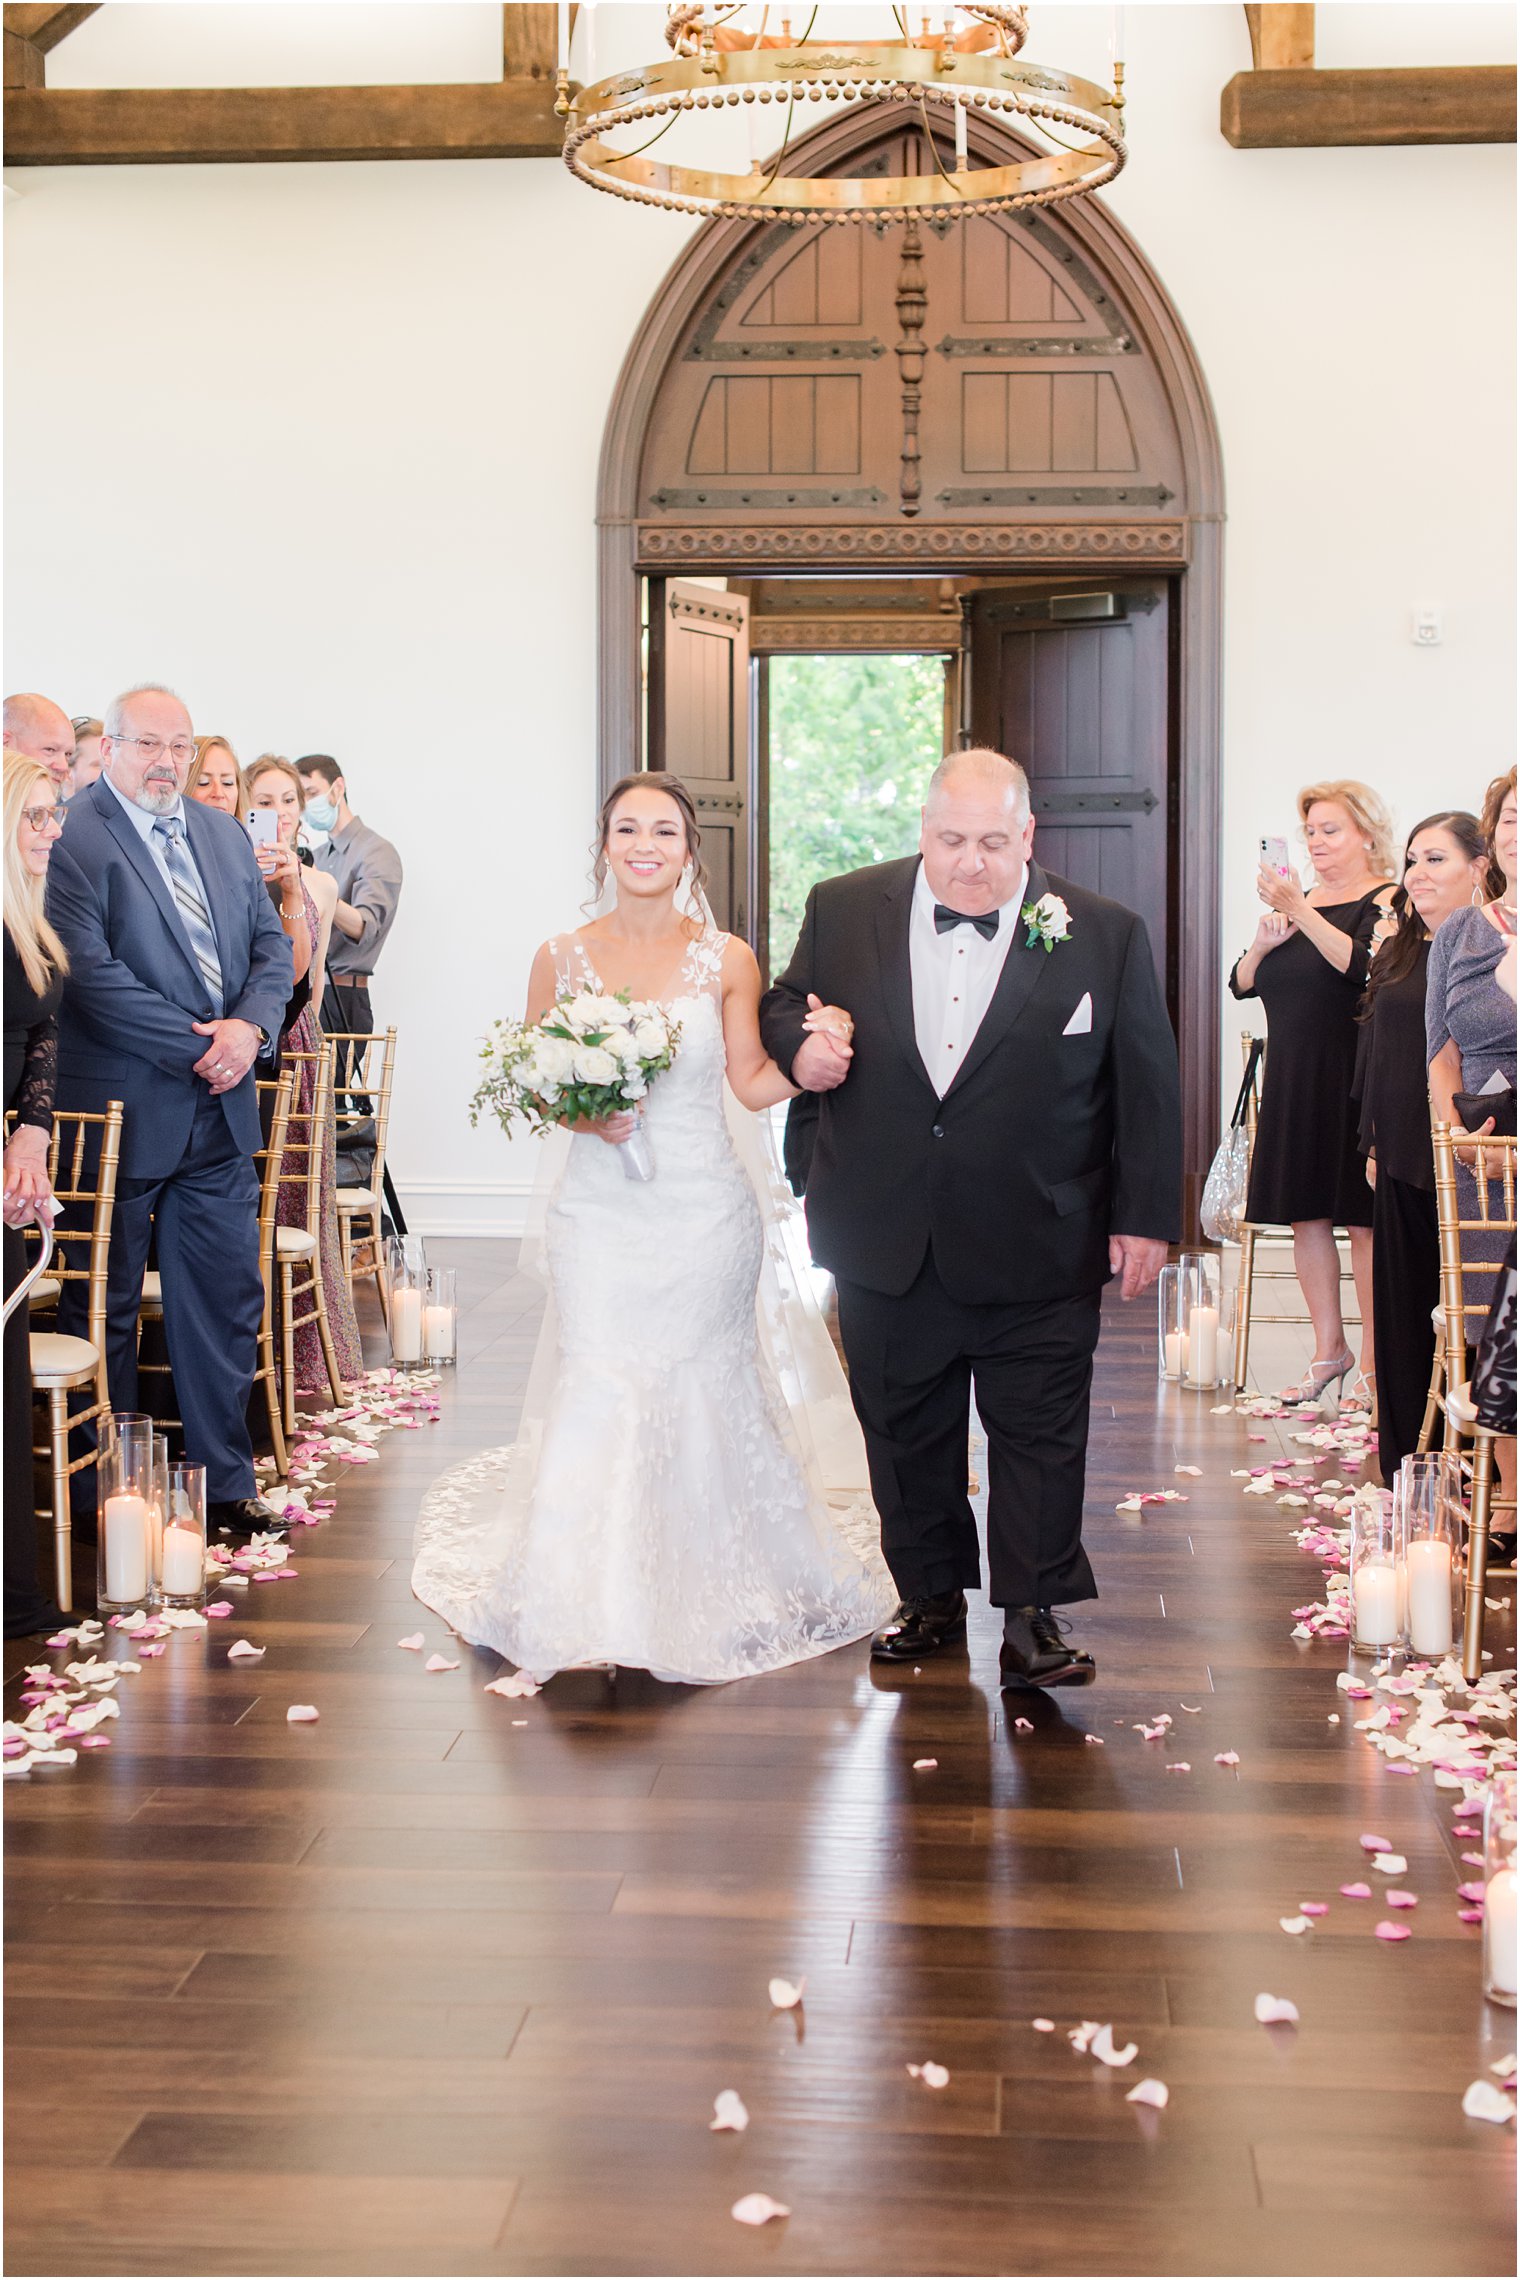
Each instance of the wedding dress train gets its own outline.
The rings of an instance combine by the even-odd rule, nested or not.
[[[864,1454],[843,1377],[809,1289],[794,1222],[778,1202],[766,1211],[736,1148],[726,1102],[719,974],[726,937],[708,928],[690,949],[670,1005],[683,1026],[674,1066],[653,1082],[645,1107],[656,1172],[646,1185],[626,1179],[616,1151],[592,1135],[573,1136],[544,1223],[550,1306],[516,1441],[450,1470],[427,1495],[419,1521],[413,1590],[470,1642],[492,1646],[539,1679],[572,1665],[619,1664],[690,1684],[728,1681],[803,1660],[865,1635],[889,1615],[897,1599],[880,1554]],[[579,941],[553,946],[560,990],[602,988]]]

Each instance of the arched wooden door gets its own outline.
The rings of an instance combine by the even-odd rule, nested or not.
[[[1190,1206],[1218,1138],[1218,862],[1219,456],[1207,394],[1180,321],[1135,246],[1095,199],[1050,209],[934,226],[716,223],[695,239],[658,296],[626,364],[608,428],[602,467],[602,768],[607,782],[631,766],[690,765],[670,723],[716,719],[711,688],[698,700],[667,678],[677,654],[713,671],[718,648],[695,638],[691,580],[874,571],[958,574],[976,587],[975,715],[999,721],[989,675],[1005,690],[1037,647],[1018,630],[1024,602],[1061,600],[1061,586],[1148,595],[1157,614],[1100,652],[1160,661],[1133,719],[1161,724],[1160,782],[1107,794],[1137,801],[1123,823],[1180,1031],[1187,1098]],[[859,111],[814,132],[806,145],[813,170],[913,172],[921,165],[919,134],[894,115]],[[734,779],[721,784],[730,877],[753,877],[744,775],[745,695],[736,678],[723,693]],[[1068,805],[1059,826],[1076,877],[1099,851],[1091,806]],[[1089,773],[1123,773],[1115,743],[1140,731],[1120,722]],[[1017,148],[1005,130],[974,125],[988,159]],[[652,684],[646,716],[638,701],[646,603]],[[1051,765],[1084,787],[1086,755],[1072,748]],[[1063,646],[1046,640],[1035,681]],[[744,643],[735,638],[726,653],[737,676]],[[1056,786],[1049,796],[1075,803],[1088,795]]]

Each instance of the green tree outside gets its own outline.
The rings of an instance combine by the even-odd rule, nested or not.
[[[929,774],[943,754],[944,660],[932,655],[822,655],[771,658],[769,669],[770,829],[770,954],[773,971],[783,970],[798,934],[808,891],[820,879],[912,853],[918,847],[921,802]]]

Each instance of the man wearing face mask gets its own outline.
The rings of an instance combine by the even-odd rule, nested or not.
[[[369,984],[396,916],[403,879],[402,862],[394,845],[363,822],[348,805],[344,773],[331,755],[309,754],[295,762],[307,797],[302,822],[313,835],[327,835],[314,854],[314,865],[335,879],[339,893],[330,936],[320,1020],[328,1034],[370,1034],[375,1026]],[[386,1213],[396,1234],[405,1234],[405,1222],[388,1168],[383,1175]],[[348,1095],[350,1106],[365,1110],[361,1095]]]
[[[245,833],[234,817],[182,796],[196,753],[189,713],[171,690],[148,684],[119,697],[105,715],[101,778],[77,795],[47,874],[47,913],[69,952],[70,967],[60,1013],[58,1108],[98,1112],[116,1098],[125,1108],[108,1271],[106,1345],[112,1407],[137,1410],[137,1319],[151,1238],[156,1236],[164,1321],[187,1458],[206,1467],[209,1521],[243,1539],[270,1521],[257,1496],[246,1412],[263,1303],[258,1251],[259,1182],[252,1155],[262,1145],[253,1064],[276,1037],[292,987],[292,956]],[[83,1281],[68,1281],[59,1304],[59,1330],[83,1336],[88,1293]]]

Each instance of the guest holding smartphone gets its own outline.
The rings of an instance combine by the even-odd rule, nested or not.
[[[1372,1198],[1359,1149],[1353,1093],[1357,1038],[1355,1012],[1366,982],[1373,936],[1393,891],[1392,819],[1378,793],[1358,781],[1341,778],[1305,786],[1296,802],[1316,883],[1306,892],[1295,876],[1262,863],[1257,890],[1266,908],[1251,944],[1230,973],[1230,989],[1236,999],[1260,998],[1266,1010],[1269,1045],[1246,1207],[1250,1222],[1292,1227],[1296,1273],[1314,1331],[1314,1359],[1287,1399],[1313,1403],[1355,1375],[1344,1406],[1371,1409],[1375,1366],[1372,1277]],[[1335,1226],[1347,1226],[1362,1325],[1361,1364],[1346,1342]]]
[[[1373,1191],[1373,1312],[1378,1369],[1378,1445],[1383,1481],[1391,1485],[1403,1456],[1415,1452],[1425,1410],[1434,1346],[1432,1313],[1439,1296],[1439,1249],[1425,1049],[1426,976],[1432,938],[1451,914],[1467,907],[1487,876],[1487,847],[1479,819],[1464,811],[1441,811],[1416,825],[1407,842],[1402,881],[1391,900],[1391,930],[1376,950],[1360,1020],[1357,1078],[1361,1142]]]

